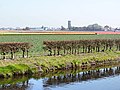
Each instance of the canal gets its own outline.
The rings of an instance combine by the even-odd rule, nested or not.
[[[14,77],[15,78],[0,79],[0,90],[120,90],[120,65],[112,65],[110,66],[106,65],[108,66],[92,67],[86,68],[80,69],[80,68],[69,70],[62,70],[54,72],[44,73],[46,74],[39,74],[41,73],[32,76],[26,75],[28,76]]]

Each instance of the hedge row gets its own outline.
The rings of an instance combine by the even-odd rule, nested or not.
[[[0,43],[0,52],[2,56],[3,54],[3,59],[5,59],[5,55],[10,53],[11,55],[11,59],[15,58],[14,57],[14,54],[17,52],[22,51],[23,52],[22,56],[24,59],[25,55],[25,52],[27,52],[27,58],[28,56],[28,51],[31,46],[29,43],[23,42],[3,42],[5,43]]]
[[[43,49],[46,51],[48,51],[50,56],[53,55],[59,55],[74,54],[86,53],[99,52],[103,52],[109,50],[119,50],[120,52],[120,39],[96,39],[92,40],[80,40],[64,41],[43,41],[43,45],[44,45]]]

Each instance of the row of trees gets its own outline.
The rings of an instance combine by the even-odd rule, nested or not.
[[[103,27],[97,24],[93,24],[91,25],[90,25],[82,27],[71,27],[71,30],[74,31],[104,31],[106,28],[108,30],[109,28],[109,26],[105,28],[106,27]],[[61,27],[61,29],[62,29],[62,28]]]
[[[99,52],[103,52],[109,50],[119,50],[120,52],[120,39],[96,39],[92,40],[81,40],[65,41],[45,41],[43,42],[44,46],[43,49],[46,51],[48,51],[50,56],[53,55],[59,55],[74,54],[86,53]]]
[[[24,42],[11,42],[7,43],[9,42],[3,42],[5,43],[0,43],[0,52],[3,57],[4,60],[5,58],[6,53],[7,54],[11,54],[11,59],[15,58],[14,57],[14,54],[17,52],[22,51],[22,55],[23,59],[25,56],[25,52],[27,52],[27,58],[28,56],[29,48],[32,46],[28,43]]]

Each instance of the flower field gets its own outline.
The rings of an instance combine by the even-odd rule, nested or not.
[[[120,34],[120,32],[114,32],[109,31],[105,32],[95,32],[98,34]]]

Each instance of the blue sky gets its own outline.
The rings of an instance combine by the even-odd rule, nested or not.
[[[43,26],[59,27],[62,25],[66,27],[67,27],[67,21],[70,20],[72,21],[72,25],[75,26],[88,26],[86,25],[97,23],[104,26],[105,25],[109,25],[113,27],[120,27],[120,10],[119,12],[120,6],[120,0],[0,0],[0,27],[21,27],[30,26],[28,27],[40,26],[45,25]]]

